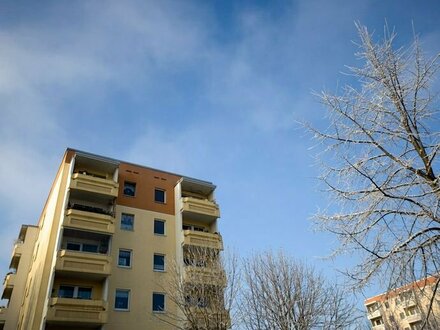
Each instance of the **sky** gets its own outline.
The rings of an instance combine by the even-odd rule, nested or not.
[[[346,74],[346,65],[362,65],[355,57],[357,36],[355,22],[359,21],[380,37],[385,22],[397,31],[397,46],[411,42],[414,26],[426,52],[432,54],[440,51],[440,1],[375,0],[213,1],[115,1],[40,1],[0,0],[0,212],[0,272],[6,274],[13,243],[22,224],[36,224],[65,149],[69,147],[210,181],[217,185],[216,197],[221,209],[220,229],[226,245],[245,256],[256,251],[282,249],[291,256],[308,261],[330,277],[342,280],[336,271],[354,264],[356,256],[344,256],[332,261],[321,260],[338,244],[333,236],[314,231],[310,219],[318,209],[326,208],[329,202],[316,178],[321,170],[314,159],[319,149],[300,123],[304,121],[321,128],[326,126],[326,112],[312,92],[324,90],[335,91],[345,83],[353,83]]]

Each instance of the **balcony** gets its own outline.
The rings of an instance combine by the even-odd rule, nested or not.
[[[58,256],[56,264],[56,270],[61,272],[72,273],[79,273],[91,275],[95,275],[96,278],[101,278],[110,275],[111,269],[111,257],[105,254],[92,253],[76,251],[65,250],[61,250],[58,252]]]
[[[406,308],[412,307],[417,305],[417,303],[415,299],[416,298],[412,298],[402,301],[403,307]]]
[[[16,274],[10,273],[5,276],[3,284],[3,293],[1,299],[10,299],[15,282]]]
[[[9,268],[13,269],[17,269],[18,267],[19,261],[21,257],[23,249],[23,244],[25,243],[21,240],[16,240],[13,248],[10,265]]]
[[[113,234],[115,230],[114,222],[114,218],[110,215],[104,214],[75,209],[67,209],[65,220],[64,218],[64,226],[79,229],[91,231],[97,231],[109,234]]]
[[[229,329],[231,325],[231,321],[230,316],[228,311],[224,309],[222,310],[215,310],[208,307],[204,308],[196,307],[190,307],[190,314],[193,319],[192,321],[199,325],[203,328],[205,326],[211,329],[217,328],[222,329]]]
[[[220,216],[219,206],[214,202],[210,201],[207,199],[200,199],[192,197],[182,197],[182,208],[181,210],[183,215],[189,216],[195,220],[206,222],[211,222]]]
[[[226,286],[226,275],[223,269],[217,267],[213,268],[209,267],[185,266],[184,269],[184,281],[191,283],[197,283],[211,285],[222,286]]]
[[[76,324],[91,325],[100,325],[107,322],[107,303],[102,300],[89,300],[83,299],[61,298],[51,298],[46,318],[48,323],[54,323],[70,325]]]
[[[6,319],[6,314],[8,309],[5,307],[0,307],[0,329],[3,329]]]
[[[372,327],[372,330],[384,330],[386,329],[384,324],[380,324],[382,325],[377,325]]]
[[[70,186],[71,189],[75,189],[114,197],[118,197],[118,192],[119,184],[115,181],[82,173],[73,173]]]
[[[184,238],[183,244],[186,245],[196,246],[206,248],[210,248],[214,249],[223,250],[223,246],[222,237],[218,234],[202,232],[201,231],[183,230]]]
[[[414,323],[419,322],[422,320],[422,316],[421,313],[416,312],[415,314],[407,316],[406,321],[410,324]]]
[[[369,320],[374,319],[380,317],[381,317],[381,313],[380,310],[376,310],[372,312],[368,312],[368,316],[367,314],[368,319],[371,319]]]

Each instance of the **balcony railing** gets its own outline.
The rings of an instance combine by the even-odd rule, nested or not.
[[[86,191],[114,197],[118,197],[118,192],[119,184],[115,181],[98,177],[92,176],[87,174],[79,173],[73,173],[70,187],[73,189],[83,190]]]
[[[205,218],[209,220],[215,219],[221,216],[220,215],[219,206],[214,202],[210,201],[206,199],[200,199],[192,197],[183,197],[182,200],[182,210],[181,210],[184,215],[189,215],[202,220]]]
[[[381,317],[381,313],[380,310],[374,310],[376,311],[368,312],[367,318],[368,316],[368,320],[369,318],[370,320],[376,318]]]
[[[377,325],[372,327],[372,330],[385,330],[385,325],[383,324],[379,325]]]
[[[83,299],[61,298],[51,298],[47,314],[47,318],[48,323],[55,322],[59,324],[68,324],[72,325],[76,324],[91,325],[97,325],[107,323],[107,311],[108,307],[106,302],[102,300],[89,300]]]
[[[412,315],[407,316],[407,318],[406,319],[409,324],[418,322],[422,320],[422,316],[420,312],[419,314],[418,312]]]
[[[12,273],[10,273],[6,275],[3,282],[3,291],[1,299],[10,299],[15,283],[16,274]]]
[[[184,266],[184,279],[186,282],[195,283],[206,284],[210,285],[225,286],[226,284],[226,276],[224,270],[218,267],[208,267],[188,266]]]
[[[184,237],[183,245],[189,245],[201,247],[214,249],[223,250],[223,243],[221,235],[214,233],[208,233],[199,231],[185,230],[183,231]]]
[[[222,310],[216,310],[208,307],[206,308],[192,307],[189,314],[195,323],[203,328],[204,326],[208,327],[216,326],[215,328],[224,329],[230,328],[231,322],[230,316],[228,311],[224,309]]]
[[[8,308],[4,307],[0,307],[0,326],[4,325],[6,320],[6,314],[8,310]]]
[[[9,268],[13,269],[17,269],[22,253],[23,249],[23,244],[25,243],[21,240],[19,240],[17,239],[14,244],[13,251],[12,250],[11,260]]]
[[[66,250],[61,250],[58,254],[56,265],[56,270],[66,272],[75,272],[87,274],[91,274],[105,277],[110,275],[111,269],[111,257],[105,254],[101,254]]]
[[[103,232],[110,234],[113,234],[115,230],[114,222],[114,218],[109,215],[80,210],[73,208],[67,210],[66,215],[64,222],[64,226],[74,228],[88,230]]]

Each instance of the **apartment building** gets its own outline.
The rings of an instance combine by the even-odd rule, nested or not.
[[[182,273],[186,287],[193,291],[199,286],[209,286],[211,291],[223,293],[225,282],[218,270],[211,267],[212,263],[194,262],[195,253],[188,253],[197,249],[217,258],[224,245],[217,224],[220,212],[214,197],[215,186],[208,182],[72,149],[67,149],[57,172],[37,225],[23,225],[13,248],[10,265],[10,272],[6,275],[1,298],[7,300],[7,306],[0,309],[0,329],[49,329],[175,329],[176,325],[160,321],[165,317],[185,327],[185,315],[175,300],[170,299],[170,293],[167,285],[173,276],[171,264]],[[194,308],[208,308],[210,317],[218,319],[221,314],[224,324],[228,324],[229,315],[223,306],[211,306],[209,300],[198,296]],[[185,296],[186,304],[193,304],[190,291]],[[204,283],[193,283],[202,278]]]
[[[388,292],[367,299],[364,303],[367,310],[367,316],[370,321],[373,330],[411,330],[420,329],[428,314],[428,310],[432,307],[427,323],[424,329],[429,329],[433,330],[440,329],[440,294],[436,288],[438,278],[433,276],[417,281]]]

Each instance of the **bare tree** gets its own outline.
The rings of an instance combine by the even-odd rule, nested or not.
[[[183,262],[179,261],[169,266],[168,274],[161,285],[168,298],[176,307],[178,313],[155,314],[160,320],[171,325],[177,329],[188,330],[224,330],[232,328],[235,312],[235,306],[239,283],[239,276],[237,258],[231,253],[226,259],[215,249],[193,246],[184,248]]]
[[[321,131],[311,128],[317,138],[327,146],[328,153],[322,155],[324,170],[321,178],[340,208],[339,212],[323,212],[315,216],[319,227],[336,234],[341,241],[337,253],[360,252],[362,262],[347,273],[359,289],[374,279],[388,282],[389,288],[394,288],[410,281],[431,275],[438,276],[440,263],[440,225],[439,204],[440,200],[439,163],[438,153],[440,148],[437,94],[432,92],[432,82],[439,68],[439,55],[427,59],[422,52],[416,35],[411,47],[395,48],[393,44],[397,35],[386,27],[383,39],[377,43],[365,27],[357,25],[360,38],[358,57],[365,65],[361,67],[349,67],[350,72],[358,81],[357,87],[345,86],[340,96],[324,92],[319,96],[329,112],[329,126],[327,130]]]
[[[348,301],[345,294],[335,285],[329,284],[324,278],[311,267],[287,257],[282,253],[275,255],[269,252],[257,255],[245,260],[243,265],[244,277],[244,285],[242,295],[242,318],[245,328],[251,330],[278,330],[339,329],[348,328],[357,319],[353,304]]]

